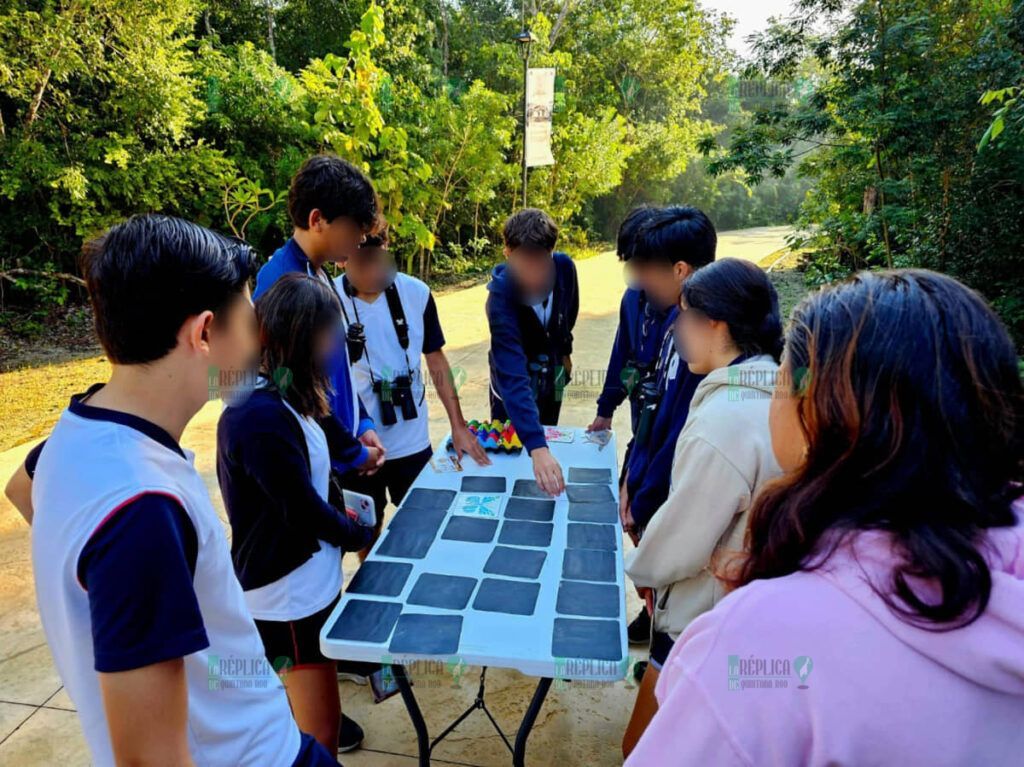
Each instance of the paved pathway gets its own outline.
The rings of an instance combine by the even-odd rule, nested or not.
[[[5,499],[0,497],[0,764],[77,766],[89,763],[72,704],[53,666],[36,613],[27,527]],[[636,692],[631,680],[609,685],[555,684],[529,740],[534,764],[599,765],[621,764],[620,738]],[[582,297],[576,333],[574,384],[568,388],[561,422],[581,426],[590,422],[617,322],[619,300],[624,287],[622,268],[611,252],[577,263]],[[487,327],[483,315],[484,285],[438,297],[438,309],[448,341],[446,351],[452,366],[466,376],[459,392],[467,418],[487,416]],[[345,683],[341,686],[344,709],[364,726],[367,735],[363,750],[344,756],[346,766],[414,765],[415,738],[400,700],[396,697],[375,706],[368,689]],[[470,669],[456,682],[443,667],[415,676],[417,695],[431,729],[437,733],[470,704],[475,694],[478,670]],[[436,762],[476,765],[508,764],[504,745],[481,714],[474,714],[436,749]],[[488,704],[511,737],[533,690],[533,681],[515,672],[496,670],[488,675]],[[219,506],[220,502],[214,471],[215,432],[220,403],[208,404],[188,427],[182,442],[197,453],[197,464]],[[721,233],[718,255],[759,260],[784,246],[787,227],[769,227]],[[31,443],[0,453],[0,487],[21,462]],[[447,423],[436,399],[432,403],[431,433],[435,443],[446,433]],[[621,407],[613,425],[619,435],[620,458],[628,437],[628,411]],[[634,614],[639,604],[631,593],[627,613]],[[345,569],[350,576],[356,562],[348,556]],[[643,657],[642,647],[630,648],[637,660]]]

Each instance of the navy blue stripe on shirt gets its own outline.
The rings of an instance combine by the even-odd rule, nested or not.
[[[198,551],[197,531],[179,500],[165,493],[144,492],[113,509],[91,535],[79,556],[77,577],[88,595],[94,654],[94,668],[99,672],[125,671],[184,656],[206,648],[209,644],[193,583]]]
[[[117,423],[137,430],[185,458],[185,453],[176,440],[164,429],[152,422],[138,416],[126,412],[93,406],[86,403],[87,398],[102,388],[102,384],[92,386],[81,398],[72,398],[68,410],[77,416],[93,420],[99,420]]]

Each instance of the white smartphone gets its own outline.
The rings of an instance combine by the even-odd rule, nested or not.
[[[345,489],[343,493],[346,514],[355,520],[360,524],[367,527],[374,527],[376,519],[374,501],[370,496]]]

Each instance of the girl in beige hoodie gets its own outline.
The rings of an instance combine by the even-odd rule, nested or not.
[[[712,560],[719,550],[741,550],[751,499],[763,483],[781,473],[772,451],[768,422],[768,411],[778,369],[782,340],[777,294],[766,274],[751,262],[726,258],[699,269],[684,285],[674,332],[677,348],[692,372],[707,375],[696,389],[687,419],[676,444],[669,495],[647,525],[636,549],[626,556],[626,572],[654,610],[650,661],[640,686],[634,711],[622,745],[627,757],[655,711],[654,685],[674,640],[695,617],[711,609],[724,592],[712,572]]]

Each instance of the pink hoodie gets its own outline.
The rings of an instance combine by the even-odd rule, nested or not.
[[[994,582],[989,604],[982,616],[965,628],[941,633],[917,628],[898,618],[872,590],[866,578],[879,585],[888,584],[895,555],[886,533],[864,531],[839,548],[823,569],[752,583],[734,592],[689,625],[674,647],[655,687],[660,709],[627,762],[627,766],[828,765],[895,765],[899,767],[1024,764],[1024,523],[1024,503],[1016,502],[1018,525],[990,531],[986,551]]]

